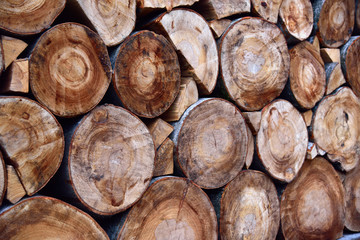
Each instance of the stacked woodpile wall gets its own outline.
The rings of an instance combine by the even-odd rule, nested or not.
[[[75,0],[45,0],[19,1],[3,0],[0,4],[0,239],[187,239],[360,239],[360,224],[360,5],[358,0]]]

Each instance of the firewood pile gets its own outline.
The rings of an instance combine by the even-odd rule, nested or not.
[[[2,0],[0,4],[0,239],[214,239],[232,240],[237,239],[360,239],[360,223],[360,0],[72,0]]]

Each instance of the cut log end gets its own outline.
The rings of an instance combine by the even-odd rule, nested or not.
[[[328,95],[335,91],[335,90],[341,86],[346,83],[346,81],[341,68],[341,64],[339,63],[333,63],[329,64],[325,64],[325,69],[327,77],[327,84],[326,93],[324,94]]]
[[[7,184],[6,199],[12,203],[13,204],[17,203],[18,201],[26,195],[26,192],[23,186],[22,185],[20,180],[13,166],[9,165],[7,165],[7,180],[8,180]]]
[[[306,126],[302,116],[290,103],[284,100],[277,100],[266,106],[262,111],[261,124],[260,129],[257,135],[257,147],[259,157],[267,171],[275,178],[287,182],[292,181],[299,171],[305,159],[307,150],[308,139],[308,135]]]
[[[82,203],[95,213],[106,215],[111,215],[125,210],[137,201],[150,183],[154,168],[155,151],[153,141],[150,133],[144,124],[135,116],[126,110],[122,108],[111,105],[105,105],[96,108],[83,118],[73,135],[70,147],[69,162],[69,173],[75,192]]]
[[[17,59],[17,58],[20,54],[28,45],[28,44],[23,41],[22,40],[6,36],[1,36],[1,42],[3,50],[4,59],[5,69],[15,60]]]
[[[360,36],[355,36],[357,37],[352,37],[346,45],[342,50],[341,56],[342,58],[342,68],[348,82],[352,88],[355,94],[359,97],[360,95],[360,70],[359,66],[360,58]]]
[[[172,140],[168,138],[161,144],[161,145],[156,152],[155,164],[153,176],[155,177],[173,174],[174,170],[174,161],[173,157],[174,151],[174,144]]]
[[[221,199],[220,222],[220,235],[222,240],[243,239],[275,239],[280,225],[280,205],[275,186],[272,182],[271,179],[261,172],[250,170],[243,171],[232,181],[226,186]]]
[[[254,12],[258,15],[266,20],[271,22],[273,23],[277,23],[278,19],[279,11],[281,4],[282,0],[251,0],[251,4]]]
[[[340,49],[336,48],[321,48],[320,51],[321,56],[325,63],[340,63]]]
[[[231,20],[227,19],[218,19],[220,20],[215,20],[209,21],[209,25],[211,28],[214,34],[215,38],[219,38],[225,31],[229,26],[231,22]]]
[[[7,181],[8,183],[7,176],[7,171],[6,166],[4,162],[3,156],[2,155],[0,151],[0,207],[4,198],[7,187]]]
[[[261,111],[257,111],[253,112],[242,112],[243,115],[245,119],[247,124],[252,132],[253,135],[256,135],[259,130],[260,126],[261,118]]]
[[[148,124],[147,126],[152,136],[154,141],[155,149],[157,149],[166,139],[171,133],[173,131],[174,127],[160,118],[158,118]]]
[[[29,63],[28,59],[16,59],[10,66],[10,67],[4,75],[4,80],[5,81],[0,84],[0,93],[28,93],[29,91]]]
[[[353,171],[350,172],[345,175],[344,185],[345,191],[345,199],[346,203],[345,212],[345,227],[350,230],[353,231],[360,231],[360,211],[358,206],[360,197],[360,180],[359,182],[360,167],[356,167]]]
[[[208,0],[204,1],[199,1],[200,4],[194,5],[196,6],[196,10],[200,13],[208,20],[221,19],[237,14],[249,13],[251,9],[251,4],[250,0]]]

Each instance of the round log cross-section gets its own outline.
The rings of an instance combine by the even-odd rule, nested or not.
[[[289,73],[290,59],[286,42],[282,33],[276,25],[259,18],[245,17],[233,23],[222,36],[220,43],[220,58],[222,78],[226,89],[231,98],[243,109],[250,111],[260,110],[267,104],[278,96],[279,96],[285,86]]]
[[[327,153],[328,158],[334,161],[339,161],[342,167],[345,171],[349,171],[356,167],[356,166],[359,161],[360,154],[359,150],[360,146],[360,99],[352,92],[350,88],[343,87],[332,95],[329,95],[321,101],[315,113],[313,120],[313,136],[316,144]]]
[[[153,141],[150,133],[144,124],[135,116],[122,108],[111,105],[104,105],[96,108],[83,118],[73,135],[69,152],[69,173],[72,184],[76,194],[82,203],[95,213],[105,215],[109,215],[117,213],[126,209],[135,203],[141,196],[148,186],[152,177],[154,168],[155,150]]]
[[[222,240],[243,239],[275,240],[280,224],[280,205],[275,186],[269,177],[264,174],[264,173],[252,170],[247,170],[241,172],[237,177],[226,186],[221,199],[220,222],[220,234]]]
[[[281,223],[282,229],[285,239],[294,240],[307,240],[311,239],[322,240],[337,239],[342,236],[344,225],[344,208],[345,204],[344,191],[340,178],[330,163],[325,159],[318,157],[313,160],[309,160],[305,162],[297,177],[286,188],[282,195],[281,202]]]
[[[350,172],[346,174],[344,182],[345,194],[346,207],[345,208],[345,227],[350,230],[353,231],[360,231],[360,201],[360,181],[359,177],[360,172],[360,168],[358,165],[355,169]]]
[[[149,118],[157,117],[166,111],[174,101],[180,89],[180,67],[175,49],[172,46],[163,36],[145,30],[134,34],[127,38],[120,47],[116,61],[113,81],[115,89],[124,106],[137,115]]]
[[[31,197],[13,206],[1,214],[0,215],[0,230],[2,239],[20,240],[21,239],[33,240],[42,239],[58,239],[101,240],[107,240],[109,239],[104,230],[89,215],[74,207],[68,204],[56,199],[48,197]]]
[[[36,102],[23,97],[0,97],[0,145],[5,159],[14,167],[27,194],[31,196],[41,189],[52,177],[60,166],[64,152],[64,137],[62,128],[53,115],[46,109]]]
[[[301,114],[286,100],[277,100],[268,105],[262,110],[261,123],[259,131],[257,135],[257,146],[259,158],[270,175],[279,180],[289,182],[296,176],[304,161],[306,156],[308,141],[308,134],[305,122]]]
[[[342,69],[344,73],[346,76],[347,81],[350,85],[357,96],[360,97],[360,69],[359,65],[360,59],[360,36],[354,37],[356,36],[352,37],[351,37],[349,41],[341,48],[341,61]]]
[[[24,0],[2,0],[0,6],[0,28],[8,31],[14,33],[22,35],[39,33],[50,26],[57,16],[61,13],[65,6],[66,0],[34,0],[30,1]]]
[[[232,104],[226,100],[216,99],[204,99],[200,100],[187,109],[175,130],[175,141],[179,166],[187,177],[203,188],[210,189],[218,188],[223,186],[233,179],[242,169],[246,160],[249,141],[247,135],[247,128],[246,123],[240,111]]]
[[[198,187],[188,180],[182,178],[172,177],[167,177],[157,181],[146,191],[141,199],[130,211],[119,235],[117,240],[138,239],[160,240],[193,239],[199,239],[214,240],[218,239],[217,232],[217,222],[214,208],[206,194]]]
[[[29,64],[30,84],[33,93],[37,100],[46,106],[56,115],[63,117],[70,117],[86,113],[96,106],[104,96],[111,81],[111,65],[107,50],[105,45],[97,34],[88,28],[79,24],[73,23],[65,23],[53,27],[41,36],[32,53]]]

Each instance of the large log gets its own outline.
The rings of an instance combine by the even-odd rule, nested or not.
[[[289,73],[290,59],[286,42],[284,37],[279,28],[275,25],[259,18],[245,17],[232,23],[232,24],[222,36],[220,40],[220,50],[221,76],[227,92],[234,101],[243,109],[250,111],[260,110],[267,104],[278,96],[279,96],[285,86]]]
[[[4,162],[3,156],[2,155],[0,151],[0,207],[4,198],[7,187],[7,173],[6,166]]]
[[[333,94],[326,97],[322,100],[318,106],[313,119],[312,133],[316,144],[327,153],[328,158],[334,161],[339,161],[342,167],[346,171],[350,171],[358,164],[358,160],[360,156],[360,128],[359,130],[360,122],[360,101],[349,87],[342,87]]]
[[[307,39],[310,35],[312,31],[313,27],[313,12],[312,5],[310,0],[283,0],[280,7],[279,15],[283,25],[283,29],[285,29],[286,33],[290,35],[289,37],[293,37],[301,41]]]
[[[38,33],[50,27],[50,26],[58,15],[61,13],[65,6],[66,0],[42,0],[24,1],[2,0],[0,7],[0,29],[3,29],[13,33],[25,35],[26,34],[33,34]]]
[[[108,46],[113,46],[118,44],[121,42],[131,33],[135,26],[136,16],[136,0],[109,0],[105,1],[93,0],[92,1],[86,0],[67,0],[70,8],[79,10],[81,14],[84,14],[94,27],[104,42]]]
[[[358,165],[354,170],[346,174],[344,182],[343,182],[345,190],[345,199],[346,203],[345,208],[345,227],[350,230],[353,231],[360,231],[360,210],[358,206],[360,197],[360,182],[359,180],[360,168]]]
[[[56,172],[61,163],[64,151],[64,137],[62,128],[53,115],[46,109],[36,102],[23,97],[0,97],[0,144],[3,151],[4,159],[14,167],[26,191],[27,195],[31,196],[43,188]]]
[[[176,147],[176,153],[178,164],[185,175],[191,180],[201,187],[207,189],[215,189],[223,186],[233,179],[242,169],[246,160],[249,141],[246,123],[240,111],[231,103],[222,99],[215,98],[211,99],[201,99],[186,110],[179,122],[175,123],[175,129],[172,136]]]
[[[208,20],[220,19],[231,16],[236,14],[240,14],[249,13],[251,9],[251,4],[250,0],[202,0],[197,4],[195,5],[195,9],[200,13]]]
[[[308,132],[303,118],[299,112],[286,100],[277,100],[266,106],[262,111],[261,124],[257,137],[257,145],[258,155],[262,163],[271,176],[281,181],[290,182],[294,179],[302,166],[306,156],[308,141]]]
[[[182,72],[182,76],[192,76],[198,85],[198,88],[201,94],[209,95],[214,90],[218,74],[218,56],[216,43],[209,26],[204,18],[194,11],[183,9],[175,9],[170,12],[161,15],[149,25],[150,28],[166,36],[174,45],[178,53]]]
[[[322,45],[326,47],[334,48],[339,47],[344,44],[348,41],[353,31],[354,26],[355,12],[355,0],[316,0],[313,2],[314,20],[314,29],[317,34]]]
[[[278,19],[279,11],[281,4],[283,0],[251,0],[251,3],[253,11],[254,12],[259,16],[270,22],[275,23],[277,23]]]
[[[170,42],[167,41],[165,37],[146,30],[135,33],[127,38],[121,45],[118,50],[115,65],[113,83],[116,92],[124,106],[137,115],[142,117],[153,118],[158,116],[165,112],[175,100],[180,88],[180,68],[176,52]]]
[[[83,118],[77,127],[72,137],[68,158],[69,174],[71,182],[77,196],[84,205],[92,211],[98,214],[105,215],[112,215],[125,210],[135,203],[141,196],[148,186],[152,177],[154,166],[155,152],[153,140],[149,131],[143,123],[134,115],[122,108],[111,105],[103,105],[96,108]]]
[[[225,187],[221,200],[220,223],[220,235],[222,240],[243,239],[264,239],[275,240],[280,224],[280,205],[275,186],[267,175],[261,172],[250,170],[243,171],[232,181]]]
[[[20,202],[0,214],[0,230],[2,239],[26,239],[30,240],[43,239],[82,239],[86,240],[91,239],[97,240],[102,239],[109,239],[104,230],[89,215],[74,207],[68,204],[56,199],[48,197],[33,197]]]
[[[302,239],[307,240],[312,239],[323,240],[336,239],[342,236],[344,225],[344,208],[345,204],[344,189],[339,176],[335,170],[329,162],[319,156],[313,160],[305,162],[297,177],[286,188],[281,197],[281,223],[282,229],[285,239],[294,240]]]
[[[38,41],[31,55],[29,65],[30,86],[34,95],[39,102],[46,106],[56,115],[64,117],[71,117],[86,113],[96,106],[104,96],[111,81],[111,65],[105,44],[97,34],[88,28],[82,25],[74,23],[63,23],[52,28],[43,34]]]
[[[159,240],[192,239],[218,240],[217,223],[214,209],[207,195],[198,187],[190,181],[182,178],[172,177],[167,177],[154,182],[144,194],[142,198],[130,211],[118,237],[119,240],[136,239],[155,239]]]

